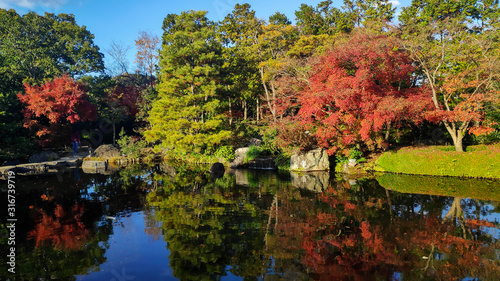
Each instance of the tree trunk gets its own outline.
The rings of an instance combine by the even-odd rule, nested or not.
[[[389,140],[390,133],[391,127],[391,122],[389,122],[388,121],[387,126],[384,139],[385,139],[386,142],[390,141]]]
[[[116,135],[115,122],[112,123],[113,131],[113,145],[116,145]]]
[[[257,102],[256,109],[256,118],[258,122],[259,120],[259,113],[260,109],[259,102],[259,98],[257,98],[256,104]]]
[[[266,83],[264,79],[264,72],[263,68],[260,68],[260,71],[262,83],[265,91],[266,98],[270,112],[272,113],[274,122],[276,122],[276,118],[274,109],[271,103],[271,99],[270,95],[269,90]]]
[[[244,113],[244,120],[247,120],[248,109],[247,102],[245,101],[243,101]]]
[[[231,127],[233,119],[232,112],[232,106],[231,99],[229,96],[229,124]]]
[[[455,123],[449,123],[445,121],[443,121],[445,127],[450,135],[451,135],[455,149],[458,152],[463,152],[463,138],[465,134],[464,130],[463,128],[467,129],[468,125],[468,122],[463,124],[460,128],[457,128]]]
[[[450,208],[450,209],[444,217],[446,219],[450,220],[454,218],[463,218],[463,213],[461,205],[461,197],[454,197],[452,205]]]

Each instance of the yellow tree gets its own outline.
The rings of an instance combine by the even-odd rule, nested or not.
[[[136,58],[135,63],[136,61],[139,71],[146,74],[146,78],[149,74],[150,83],[152,84],[154,75],[157,71],[159,56],[158,56],[160,40],[158,36],[148,32],[144,31],[140,31],[137,40],[135,40],[136,50],[137,48]]]

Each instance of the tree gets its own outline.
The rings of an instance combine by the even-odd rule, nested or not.
[[[58,15],[47,13],[43,16],[30,12],[22,16],[18,15],[14,10],[8,10],[0,9],[0,131],[6,136],[0,140],[0,159],[25,157],[30,152],[32,144],[27,137],[28,133],[22,126],[22,106],[17,98],[17,94],[24,90],[24,82],[35,85],[42,83],[44,79],[56,77],[65,73],[71,76],[83,75],[87,73],[98,72],[104,70],[103,56],[93,41],[94,37],[84,26],[78,26],[73,15],[62,14]]]
[[[149,76],[150,82],[150,86],[153,86],[154,76],[157,72],[158,62],[159,57],[158,54],[159,44],[160,42],[159,37],[151,33],[144,31],[140,31],[139,36],[135,42],[136,47],[137,51],[136,56],[136,62],[138,66],[139,72],[144,73]]]
[[[310,85],[298,98],[299,110],[293,121],[302,125],[302,129],[307,130],[309,135],[315,138],[318,146],[325,148],[331,154],[335,153],[338,148],[346,149],[355,146],[359,149],[362,144],[366,145],[369,149],[384,148],[387,144],[381,130],[389,131],[393,126],[398,126],[405,120],[419,122],[423,117],[422,112],[430,105],[427,101],[425,92],[413,87],[412,73],[414,69],[408,56],[405,52],[397,48],[397,41],[385,35],[376,35],[358,32],[346,42],[337,45],[323,56],[319,60],[313,67],[310,79]]]
[[[499,63],[498,48],[498,16],[500,12],[497,1],[483,1],[479,2],[467,0],[455,1],[444,1],[420,0],[413,1],[411,6],[404,8],[400,17],[402,45],[409,53],[418,66],[422,74],[422,83],[429,87],[435,110],[427,117],[431,120],[442,123],[452,138],[456,151],[463,152],[463,139],[468,131],[477,134],[482,134],[492,131],[490,124],[484,123],[484,104],[498,98],[498,89],[493,88],[499,77],[497,67]]]
[[[354,27],[365,25],[369,22],[389,22],[393,19],[396,8],[392,8],[392,1],[386,0],[344,0],[344,4],[343,8],[349,20],[350,25]]]
[[[258,38],[258,44],[254,45],[255,52],[259,54],[259,68],[260,78],[264,91],[264,97],[274,122],[277,122],[277,103],[278,91],[276,87],[277,78],[280,76],[279,69],[281,67],[282,61],[288,51],[293,45],[297,39],[298,35],[297,29],[291,25],[279,25],[269,24],[264,26],[263,27],[263,31]]]
[[[253,47],[258,41],[258,37],[262,32],[262,27],[263,21],[255,17],[255,13],[249,4],[236,4],[233,11],[225,17],[218,27],[218,34],[223,45],[223,52],[224,62],[221,74],[225,77],[224,82],[226,86],[226,96],[228,100],[229,109],[230,123],[235,115],[232,110],[233,104],[239,102],[243,111],[243,118],[245,121],[249,117],[252,104],[258,103],[258,95],[260,91],[258,64],[258,56],[254,51]],[[255,108],[255,114],[259,110]]]
[[[180,15],[170,14],[165,18],[163,25],[164,32],[160,64],[160,82],[158,86],[158,98],[153,104],[149,119],[151,128],[145,132],[146,140],[151,141],[161,141],[161,146],[168,148],[175,147],[177,151],[189,150],[201,153],[211,149],[217,144],[230,137],[231,132],[224,129],[226,121],[222,113],[221,102],[217,81],[221,64],[221,44],[215,40],[214,24],[207,19],[205,11],[191,11],[181,13]]]
[[[46,13],[43,17],[33,12],[28,13],[21,17],[12,10],[6,11],[2,9],[2,21],[0,30],[2,39],[0,47],[7,60],[6,64],[14,74],[18,75],[19,83],[25,78],[31,83],[40,82],[45,78],[52,78],[66,73],[71,76],[80,75],[91,72],[98,72],[104,70],[103,55],[99,52],[99,48],[93,43],[94,35],[89,32],[85,26],[77,26],[74,15]]]
[[[301,35],[316,35],[327,34],[331,35],[342,32],[350,32],[356,27],[365,26],[370,22],[387,22],[392,20],[396,9],[392,7],[391,1],[385,0],[343,0],[344,4],[341,9],[332,6],[333,2],[332,0],[321,1],[316,8],[305,4],[302,4],[299,10],[295,12],[297,21],[297,25],[301,31]]]
[[[112,41],[109,48],[105,51],[113,58],[114,62],[114,67],[111,73],[114,74],[113,76],[128,74],[129,62],[127,58],[128,52],[130,50],[130,46],[126,46],[122,44],[115,41]]]
[[[96,116],[96,108],[88,101],[85,85],[75,81],[67,75],[64,75],[47,82],[40,86],[32,86],[25,83],[25,94],[18,94],[18,98],[26,107],[24,114],[24,127],[34,130],[39,139],[39,143],[44,146],[53,142],[58,138],[67,138],[67,134],[69,130],[64,134],[64,130],[68,125],[83,121],[92,121]]]

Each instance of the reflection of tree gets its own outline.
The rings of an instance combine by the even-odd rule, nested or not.
[[[151,204],[160,207],[155,213],[157,220],[161,221],[164,236],[171,254],[169,260],[175,276],[183,280],[211,280],[218,276],[225,275],[226,266],[232,263],[232,260],[239,260],[243,258],[250,258],[252,252],[245,248],[251,247],[257,238],[253,235],[258,235],[259,223],[255,221],[256,217],[256,211],[253,205],[229,198],[215,190],[207,190],[202,188],[197,192],[176,191],[164,197],[160,194],[152,192],[149,197]]]
[[[90,235],[89,231],[81,221],[81,217],[85,209],[83,205],[75,204],[70,212],[66,212],[60,204],[55,208],[53,216],[48,214],[41,209],[37,210],[40,216],[39,222],[29,234],[30,239],[34,239],[36,242],[36,247],[40,247],[45,244],[52,244],[55,249],[80,250],[85,245]]]
[[[175,276],[183,280],[212,280],[217,279],[226,274],[227,266],[231,267],[230,271],[239,276],[255,277],[264,274],[271,261],[262,260],[262,251],[264,247],[264,239],[261,229],[266,217],[255,203],[257,194],[240,189],[235,186],[234,176],[227,175],[220,179],[213,179],[206,173],[207,169],[198,168],[191,171],[176,169],[177,173],[173,176],[166,176],[161,179],[163,188],[149,193],[148,198],[149,204],[157,208],[154,212],[155,219],[161,223],[161,227],[170,253],[169,260]]]
[[[107,241],[112,229],[111,222],[103,222],[94,228],[88,228],[95,222],[96,216],[88,217],[85,204],[78,203],[68,208],[58,204],[48,211],[41,208],[33,208],[35,220],[39,223],[29,232],[28,237],[33,243],[22,244],[18,246],[16,259],[19,270],[17,277],[21,280],[75,280],[75,275],[80,275],[99,270],[99,265],[106,261],[105,254],[107,247],[102,241]]]
[[[364,182],[362,188],[354,188],[346,184],[340,184],[319,196],[320,201],[314,201],[309,197],[300,195],[290,196],[282,195],[279,208],[279,223],[273,236],[267,239],[273,242],[273,249],[283,249],[291,259],[293,253],[292,249],[298,245],[305,251],[302,261],[313,274],[324,280],[335,280],[348,278],[352,280],[380,279],[390,279],[395,272],[403,272],[405,280],[419,280],[427,278],[434,280],[448,280],[470,277],[488,280],[500,280],[500,261],[498,257],[499,241],[483,229],[492,229],[498,226],[473,214],[485,213],[485,207],[473,200],[468,200],[469,204],[461,204],[463,199],[455,198],[451,201],[446,198],[416,195],[407,195],[395,192],[387,192],[375,186],[369,189],[370,183]],[[442,218],[443,203],[448,202],[450,209]],[[473,210],[468,218],[463,215],[469,210]]]
[[[41,176],[36,178],[20,177],[16,184],[17,196],[23,200],[17,205],[16,240],[16,280],[75,280],[75,275],[83,275],[99,270],[99,266],[106,261],[105,254],[108,247],[107,242],[113,230],[113,220],[102,220],[103,215],[115,216],[129,207],[133,208],[142,207],[141,196],[145,191],[135,188],[140,185],[140,180],[131,181],[131,186],[122,189],[122,179],[118,173],[111,175],[90,175],[82,173],[79,182],[74,182],[73,174],[65,172],[55,176]],[[7,271],[4,265],[0,265],[0,280],[5,280],[4,275]],[[7,245],[0,234],[0,247],[2,252]]]

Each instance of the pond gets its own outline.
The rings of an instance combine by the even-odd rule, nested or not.
[[[12,266],[2,261],[0,276],[1,280],[131,280],[475,280],[500,280],[500,181],[407,176],[384,174],[369,178],[351,179],[328,173],[297,174],[242,170],[228,172],[217,178],[208,173],[208,167],[198,166],[191,167],[163,163],[150,166],[132,166],[108,175],[84,173],[79,169],[67,170],[52,176],[16,177],[15,234],[15,275],[8,271]],[[10,252],[7,204],[2,204],[0,238],[4,261]],[[0,181],[3,202],[7,202],[7,181]]]

